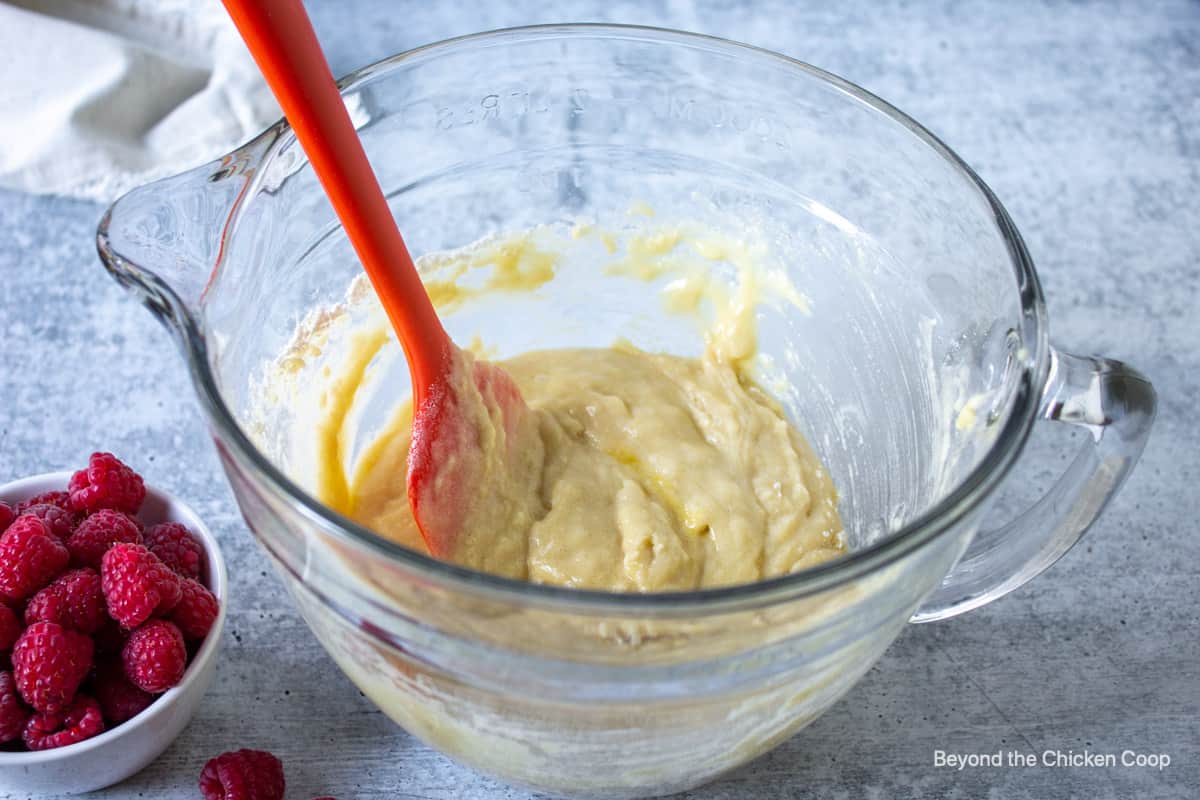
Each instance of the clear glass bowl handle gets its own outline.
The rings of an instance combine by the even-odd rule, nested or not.
[[[997,527],[983,526],[953,570],[911,618],[912,622],[926,622],[951,617],[985,604],[1021,586],[1056,562],[1078,541],[1121,486],[1143,451],[1156,411],[1156,394],[1148,379],[1122,362],[1101,358],[1076,356],[1051,348],[1051,365],[1041,404],[1041,417],[1045,420],[1079,426],[1091,433],[1081,450],[1062,475],[1035,504],[1009,522]]]

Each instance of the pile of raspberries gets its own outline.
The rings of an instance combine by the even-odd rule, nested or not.
[[[109,452],[91,454],[87,468],[74,473],[66,490],[43,493],[12,507],[0,501],[0,749],[44,750],[80,742],[133,717],[181,680],[190,657],[209,631],[218,614],[218,600],[200,581],[204,550],[184,525],[168,522],[147,527],[136,517],[146,495],[143,478]]]

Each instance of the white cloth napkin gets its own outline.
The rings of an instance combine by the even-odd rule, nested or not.
[[[58,194],[109,201],[130,188],[211,160],[253,136],[280,116],[280,111],[218,0],[11,0],[0,3],[0,186],[37,193]]]

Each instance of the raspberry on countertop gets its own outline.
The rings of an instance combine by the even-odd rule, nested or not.
[[[282,762],[269,752],[247,749],[242,749],[221,754],[206,763],[201,773],[199,785],[205,800],[280,800],[284,797],[285,783]]]

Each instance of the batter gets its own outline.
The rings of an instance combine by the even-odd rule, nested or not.
[[[485,485],[488,513],[471,515],[469,527],[449,557],[464,566],[544,584],[627,592],[673,591],[745,583],[792,572],[832,559],[845,551],[836,495],[827,471],[775,401],[747,375],[748,349],[753,350],[753,312],[745,269],[741,285],[717,307],[702,358],[645,352],[620,341],[612,347],[534,351],[497,363],[513,377],[532,413],[518,449],[521,479],[514,485]],[[322,501],[386,537],[418,550],[425,550],[404,489],[412,409],[404,403],[348,471],[331,455],[323,460],[316,490]],[[345,414],[366,366],[388,338],[378,331],[360,335],[341,376],[327,389],[317,430],[321,447],[332,454],[345,431]],[[475,455],[486,463],[509,445],[502,430],[487,430]],[[534,260],[537,285],[552,278],[555,266],[542,254],[516,248]],[[496,265],[496,276],[524,275],[520,264]],[[618,271],[628,274],[639,248],[631,246]],[[681,237],[658,237],[660,250],[674,251]],[[461,300],[441,284],[434,296],[449,302]],[[463,263],[481,260],[477,249]]]

